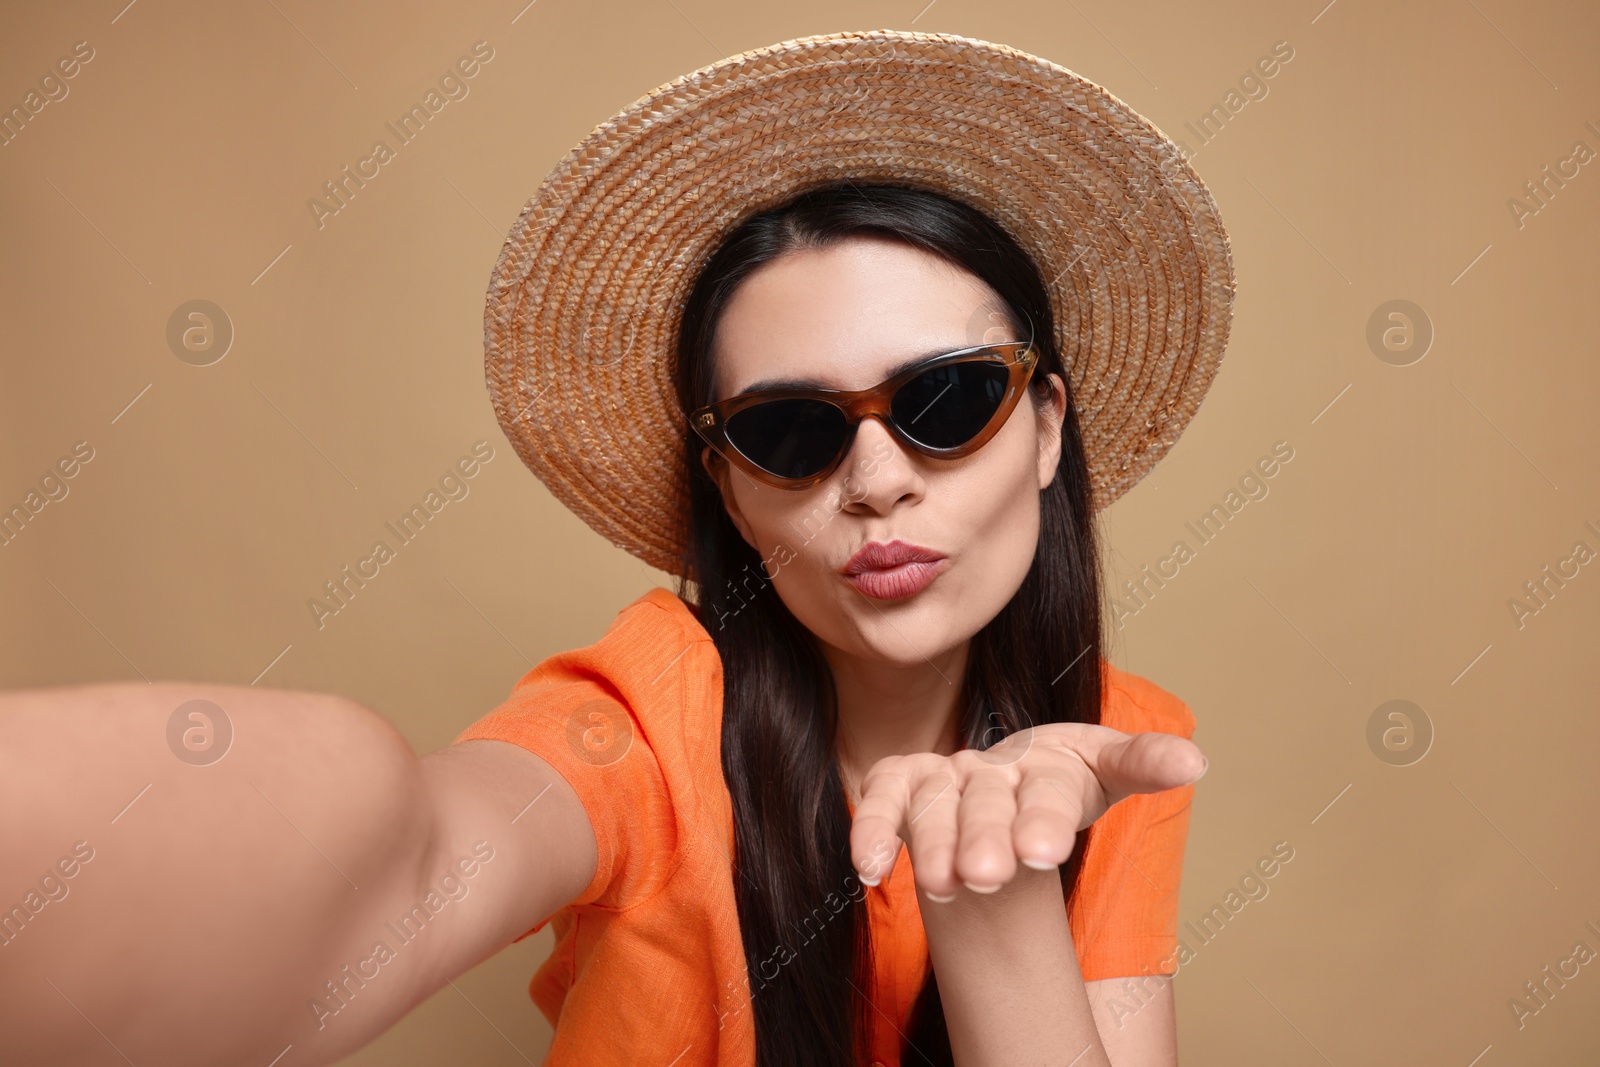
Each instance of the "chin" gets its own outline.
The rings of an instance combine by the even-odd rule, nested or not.
[[[931,663],[944,670],[942,657],[961,645],[973,635],[955,631],[941,625],[917,629],[902,628],[897,630],[885,626],[870,635],[871,644],[857,653],[861,658],[898,668],[925,668]]]

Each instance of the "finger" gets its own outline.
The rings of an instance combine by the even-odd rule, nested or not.
[[[932,899],[943,903],[953,899],[960,884],[954,872],[955,849],[959,838],[957,820],[961,789],[947,760],[941,758],[938,764],[913,783],[909,807],[907,847],[917,885]]]
[[[892,762],[886,767],[876,768],[862,784],[862,800],[856,805],[849,838],[852,862],[863,885],[876,886],[891,875],[901,844],[900,834],[907,821],[906,808],[910,796],[905,770]]]
[[[1206,759],[1197,745],[1187,739],[1161,732],[1146,732],[1129,735],[1121,744],[1109,746],[1091,766],[1107,795],[1108,806],[1132,794],[1156,792],[1188,784],[1198,779],[1206,768]]]
[[[1017,789],[1018,811],[1012,830],[1012,847],[1021,862],[1035,869],[1057,868],[1069,858],[1079,830],[1094,820],[1089,814],[1099,800],[1097,815],[1105,811],[1100,787],[1089,768],[1079,760],[1075,770],[1071,764],[1026,767]]]
[[[969,774],[962,786],[957,818],[959,836],[955,863],[957,876],[968,889],[978,893],[994,893],[1015,875],[1017,858],[1012,840],[1014,823],[1018,809],[1015,780],[1012,774],[989,766],[979,766]]]
[[[1157,792],[1195,782],[1206,769],[1206,759],[1198,746],[1184,738],[1162,732],[1128,733],[1092,724],[1048,724],[1034,728],[1045,743],[1075,752],[1093,772],[1105,793],[1108,806],[1136,793]]]

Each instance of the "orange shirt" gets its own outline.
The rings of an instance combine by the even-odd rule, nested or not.
[[[644,1063],[751,1067],[755,1048],[750,989],[732,882],[733,818],[720,760],[722,665],[713,641],[687,604],[666,588],[654,588],[623,609],[600,642],[551,656],[525,675],[505,702],[456,738],[501,740],[522,746],[545,759],[572,785],[590,818],[598,846],[597,870],[580,896],[522,936],[552,924],[557,946],[530,982],[530,995],[556,1030],[546,1064]],[[1176,971],[1178,885],[1194,785],[1123,799],[1097,820],[1083,864],[1070,927],[1084,980]],[[909,861],[903,847],[890,879],[866,890],[874,956],[872,1060],[887,1067],[898,1067],[900,1039],[930,963]],[[1101,724],[1128,732],[1161,731],[1192,737],[1194,718],[1183,702],[1143,679],[1105,666],[1108,681]]]

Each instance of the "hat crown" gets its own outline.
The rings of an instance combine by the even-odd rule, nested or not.
[[[990,214],[1033,258],[1049,288],[1057,345],[1072,386],[1097,509],[1109,505],[1153,467],[1194,415],[1220,364],[1231,320],[1234,280],[1228,239],[1211,195],[1171,140],[1111,93],[1063,67],[1007,46],[955,35],[883,29],[805,37],[733,55],[661,85],[594,129],[552,169],[513,225],[490,280],[485,309],[486,380],[501,426],[523,460],[561,502],[609,540],[657,569],[679,573],[686,533],[686,421],[673,384],[673,357],[683,302],[703,264],[739,223],[812,187],[841,180],[886,181],[957,197]]]

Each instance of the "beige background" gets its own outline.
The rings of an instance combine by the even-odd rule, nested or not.
[[[594,641],[620,607],[665,577],[613,548],[554,503],[498,434],[481,378],[482,294],[504,233],[548,169],[591,127],[659,83],[726,54],[805,34],[882,26],[956,32],[1010,44],[1083,72],[1195,149],[1188,130],[1282,39],[1295,54],[1194,158],[1231,232],[1240,288],[1228,356],[1210,397],[1176,450],[1106,517],[1115,582],[1156,561],[1279,440],[1295,459],[1116,634],[1115,659],[1187,699],[1213,768],[1196,795],[1180,916],[1196,923],[1280,840],[1295,857],[1179,974],[1177,997],[1184,1064],[1580,1064],[1600,1058],[1600,963],[1590,963],[1519,1029],[1506,1002],[1583,940],[1600,951],[1600,865],[1595,847],[1600,566],[1588,565],[1519,629],[1507,600],[1600,526],[1594,290],[1600,229],[1600,163],[1589,163],[1520,228],[1507,201],[1581,142],[1600,152],[1600,15],[1592,5],[1475,0],[1417,3],[1131,3],[739,4],[704,1],[324,5],[298,0],[233,5],[107,2],[8,6],[0,39],[0,101],[9,109],[80,39],[96,56],[1,154],[0,506],[9,507],[81,439],[95,456],[0,555],[0,686],[188,677],[338,692],[381,708],[422,752],[445,744],[545,655]],[[550,1037],[524,986],[549,946],[545,933],[496,956],[414,1013],[350,1064],[536,1063]],[[496,451],[471,488],[319,631],[305,603],[480,439]],[[319,231],[306,204],[330,180],[480,39],[495,50],[469,87]],[[192,298],[220,304],[237,332],[226,358],[206,368],[180,362],[164,340],[168,316]],[[1375,308],[1402,297],[1421,305],[1436,334],[1424,359],[1402,368],[1378,360],[1365,338]],[[1391,767],[1368,748],[1367,720],[1391,698],[1419,704],[1436,734],[1421,762]]]

